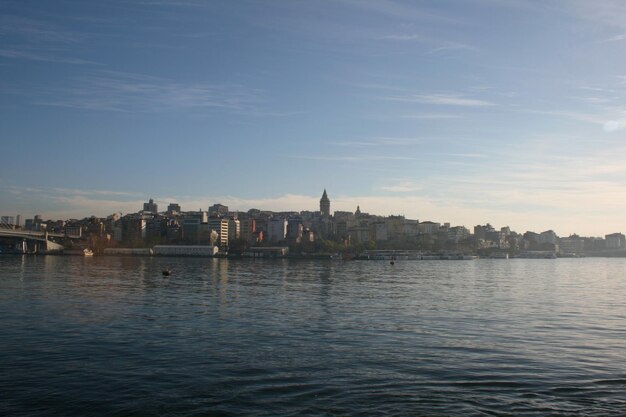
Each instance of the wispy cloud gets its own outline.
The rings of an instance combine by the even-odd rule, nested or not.
[[[325,161],[394,161],[404,161],[417,160],[418,158],[411,157],[407,156],[395,156],[373,155],[349,155],[345,156],[327,155],[297,155],[295,156],[290,156],[288,157],[299,159],[303,159]]]
[[[3,37],[17,40],[48,44],[74,44],[86,40],[86,35],[76,32],[66,30],[50,23],[11,15],[2,15],[0,18],[0,33]]]
[[[601,26],[613,29],[618,28],[623,30],[626,25],[626,3],[620,0],[606,0],[595,2],[591,2],[584,0],[572,0],[567,3],[567,9],[573,12],[578,18],[591,21]]]
[[[607,132],[613,132],[626,129],[626,118],[622,118],[624,119],[614,120],[610,120],[606,121],[603,125],[603,129]]]
[[[598,43],[605,43],[618,42],[626,40],[626,34],[619,34],[621,35],[617,35],[598,41]]]
[[[404,21],[425,20],[451,23],[458,21],[450,17],[441,15],[428,11],[425,7],[421,7],[411,3],[403,3],[393,0],[338,0],[342,3],[362,10],[391,18]]]
[[[585,113],[573,111],[563,110],[551,110],[529,109],[520,109],[519,111],[536,114],[568,118],[576,121],[598,125],[604,125],[611,121],[608,117],[600,115],[596,113]]]
[[[425,45],[429,48],[428,53],[434,54],[446,51],[457,50],[479,50],[474,46],[464,43],[442,39],[438,39],[431,36],[427,36],[416,33],[391,33],[393,34],[374,35],[373,38],[377,40],[386,41],[390,41],[406,43],[413,43],[413,42]]]
[[[434,48],[428,52],[432,54],[441,53],[447,51],[465,50],[466,51],[475,51],[479,49],[474,46],[458,42],[444,41],[441,45]]]
[[[6,58],[21,59],[36,61],[81,65],[100,65],[96,62],[76,58],[57,56],[35,52],[29,52],[24,50],[8,49],[0,49],[0,57]]]
[[[460,95],[454,94],[413,94],[415,95],[401,96],[393,96],[385,97],[386,100],[395,101],[419,103],[437,105],[457,106],[468,107],[478,107],[491,106],[495,105],[494,103],[480,99],[470,98]]]
[[[66,64],[96,64],[89,60],[68,56],[68,49],[88,39],[87,34],[66,30],[50,23],[11,15],[1,15],[0,20],[0,37],[3,41],[3,46],[0,50],[0,58],[15,59]]]
[[[90,196],[130,196],[128,197],[137,196],[141,196],[141,194],[136,192],[127,192],[111,190],[104,190],[92,189],[86,190],[82,189],[78,189],[60,188],[56,187],[51,189],[51,191],[61,193],[77,195]]]
[[[233,111],[253,111],[261,101],[261,91],[234,84],[185,83],[169,79],[141,74],[111,71],[96,71],[89,75],[75,78],[70,88],[48,91],[36,104],[94,110],[102,110],[128,112],[160,112],[164,111],[214,108]]]
[[[171,7],[183,7],[202,8],[211,7],[210,3],[204,1],[196,0],[139,0],[134,2],[136,4],[142,6],[152,6],[156,7],[160,6]]]
[[[434,120],[441,119],[459,119],[464,117],[456,114],[434,113],[417,113],[419,114],[402,115],[401,118],[412,119],[428,120],[430,119]]]
[[[391,137],[374,137],[374,138],[362,140],[328,142],[331,144],[336,146],[355,147],[374,147],[397,146],[401,146],[414,144],[423,142],[425,139],[417,138]]]
[[[400,193],[404,193],[413,192],[422,188],[419,185],[411,181],[404,180],[391,185],[380,186],[379,188],[384,191]]]
[[[375,38],[378,39],[383,40],[402,41],[424,41],[427,39],[421,35],[415,34],[390,34],[388,35],[382,35]]]

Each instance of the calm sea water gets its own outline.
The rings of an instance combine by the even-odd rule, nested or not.
[[[46,416],[127,415],[466,415],[626,415],[626,259],[599,259],[435,261],[397,261],[394,266],[382,261],[240,261],[172,258],[60,257],[4,257],[0,257],[0,415]],[[167,264],[174,275],[165,279],[160,272]]]

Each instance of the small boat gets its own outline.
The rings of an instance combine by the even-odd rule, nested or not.
[[[168,268],[166,268],[162,270],[162,275],[165,276],[170,276],[171,274],[171,270]]]

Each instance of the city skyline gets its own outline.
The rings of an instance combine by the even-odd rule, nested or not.
[[[518,230],[553,230],[562,236],[574,233],[596,237],[626,229],[626,158],[625,133],[626,58],[623,54],[626,8],[618,1],[550,1],[544,2],[476,0],[414,4],[400,1],[244,2],[212,3],[189,0],[121,1],[93,4],[67,0],[35,6],[12,0],[0,5],[2,45],[0,49],[0,135],[5,151],[0,170],[0,214],[68,218],[136,211],[150,196],[160,205],[177,202],[190,211],[220,202],[234,209],[316,210],[322,188],[328,188],[333,210],[362,210],[381,215],[396,215],[468,226],[489,223]]]
[[[166,200],[156,200],[152,198],[147,201],[132,201],[127,204],[138,204],[134,206],[128,206],[128,211],[118,210],[106,212],[107,208],[101,208],[103,215],[85,215],[78,212],[76,216],[64,217],[56,217],[39,213],[34,215],[19,213],[15,215],[7,215],[3,214],[3,218],[11,219],[18,222],[2,221],[10,225],[24,226],[23,222],[35,217],[42,221],[78,221],[93,217],[102,219],[116,215],[127,216],[148,212],[166,214],[170,212],[170,207],[174,207],[174,213],[200,214],[198,213],[210,214],[213,208],[220,206],[230,213],[238,213],[245,214],[255,210],[266,211],[276,214],[283,213],[317,213],[324,217],[327,210],[331,217],[337,212],[342,214],[349,213],[365,213],[369,216],[380,218],[388,218],[401,217],[409,221],[416,221],[428,223],[433,222],[458,227],[465,227],[471,230],[474,226],[479,227],[486,225],[522,233],[527,232],[553,232],[560,237],[575,236],[600,237],[610,234],[619,233],[614,230],[601,235],[585,234],[579,230],[566,233],[560,233],[552,227],[536,227],[529,229],[517,229],[512,223],[487,221],[478,224],[462,223],[456,223],[445,218],[419,218],[396,212],[393,207],[383,207],[381,212],[371,211],[357,203],[356,208],[350,208],[346,205],[352,200],[339,199],[339,207],[335,207],[337,200],[333,199],[328,200],[327,189],[323,190],[322,200],[326,199],[328,206],[322,211],[321,200],[314,197],[302,196],[290,196],[289,200],[264,199],[252,201],[230,198],[223,199],[218,202],[214,201],[207,203],[200,200],[193,202],[201,204],[197,209],[187,207],[172,199]],[[291,206],[300,197],[303,203],[310,203],[312,198],[317,207],[299,207]],[[259,203],[245,208],[228,205],[234,202],[235,204],[252,203]],[[287,206],[280,206],[286,202]],[[276,207],[272,209],[267,207]]]

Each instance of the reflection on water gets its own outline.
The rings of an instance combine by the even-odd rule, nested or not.
[[[331,415],[335,414],[394,415],[621,415],[626,408],[626,309],[626,259],[505,260],[396,262],[393,267],[384,262],[356,262],[108,257],[0,256],[0,327],[4,342],[0,354],[0,414],[5,415],[242,415]],[[168,278],[160,273],[166,266],[174,273]]]

